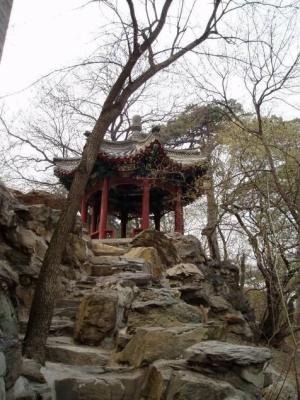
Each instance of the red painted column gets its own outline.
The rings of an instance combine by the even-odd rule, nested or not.
[[[87,221],[87,202],[84,197],[81,202],[81,216],[82,222],[84,225]]]
[[[182,196],[182,192],[180,188],[178,188],[177,191],[176,195],[175,214],[175,232],[177,232],[181,234],[184,234],[184,226],[183,215]]]
[[[142,229],[144,230],[149,228],[149,222],[150,202],[150,183],[149,179],[145,178],[144,180],[143,178],[143,189],[142,208]]]
[[[100,219],[99,226],[99,239],[104,239],[105,237],[105,233],[107,225],[108,207],[109,184],[109,179],[106,177],[103,182],[102,188],[101,199]]]

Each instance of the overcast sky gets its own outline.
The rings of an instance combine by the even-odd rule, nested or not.
[[[83,0],[14,0],[9,27],[0,68],[0,89],[1,95],[8,92],[13,92],[21,89],[28,85],[41,76],[54,69],[70,63],[75,59],[89,53],[91,49],[92,41],[99,23],[100,14],[97,10],[97,6],[79,7],[83,4]]]
[[[78,59],[90,54],[95,43],[94,39],[100,26],[103,22],[103,17],[99,11],[98,5],[90,5],[83,7],[85,0],[14,0],[8,32],[0,67],[0,97],[8,93],[15,93],[25,88],[42,76],[57,68],[71,64]],[[24,107],[28,98],[26,92],[18,96],[9,97],[8,102],[10,109],[16,109]],[[298,117],[299,112],[291,109],[286,106],[282,105],[275,111],[286,118]],[[300,102],[297,95],[293,100],[295,104]],[[235,89],[237,99],[240,91]]]

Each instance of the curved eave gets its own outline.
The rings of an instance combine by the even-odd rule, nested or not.
[[[122,167],[138,161],[148,156],[150,157],[156,145],[161,157],[161,158],[169,168],[171,171],[187,173],[194,170],[201,169],[205,172],[207,168],[205,159],[196,151],[184,150],[173,150],[165,149],[157,139],[155,139],[132,154],[119,156],[118,152],[110,153],[102,151],[98,153],[97,160],[113,165],[118,169],[122,170]],[[53,160],[55,165],[54,174],[59,178],[72,178],[80,162],[81,158],[71,158],[67,159],[57,158]]]

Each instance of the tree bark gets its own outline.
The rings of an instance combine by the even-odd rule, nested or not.
[[[93,167],[98,153],[98,149],[100,145],[105,133],[118,111],[114,106],[109,112],[102,112],[87,142],[82,154],[82,159],[74,177],[68,196],[66,205],[58,222],[48,248],[42,265],[31,308],[28,325],[23,347],[24,355],[30,358],[34,358],[44,364],[45,356],[45,345],[50,327],[54,306],[54,299],[57,297],[58,291],[59,268],[65,248],[68,235],[72,228],[83,196],[88,179]]]
[[[207,236],[208,243],[210,255],[212,259],[220,261],[221,260],[220,251],[219,247],[217,234],[218,218],[218,207],[215,196],[213,177],[212,170],[209,173],[209,186],[206,190],[207,206],[207,224],[202,233]]]

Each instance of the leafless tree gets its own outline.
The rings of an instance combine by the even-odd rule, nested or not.
[[[223,207],[235,217],[251,245],[258,267],[263,275],[266,285],[268,305],[268,310],[263,322],[263,331],[269,341],[279,341],[284,331],[278,332],[279,308],[286,307],[285,302],[288,296],[287,287],[292,275],[297,276],[299,269],[300,195],[299,166],[300,156],[295,124],[287,123],[270,115],[270,110],[284,95],[292,98],[293,92],[299,85],[299,66],[300,56],[295,45],[295,19],[298,13],[294,10],[293,15],[284,13],[279,16],[273,13],[262,16],[254,12],[245,21],[247,41],[240,43],[238,51],[232,52],[228,45],[217,54],[208,53],[205,61],[207,69],[200,76],[191,71],[194,81],[198,82],[199,90],[204,90],[211,100],[223,107],[231,123],[231,151],[238,151],[232,156],[238,161],[239,171],[231,170],[231,192],[229,185]],[[238,115],[231,105],[232,87],[233,81],[242,88],[249,111],[247,115]],[[299,294],[299,279],[295,279],[294,290]],[[235,134],[240,147],[233,146]],[[288,314],[284,323],[289,323]],[[221,54],[225,62],[220,62]],[[289,240],[286,240],[287,228]],[[300,324],[296,320],[295,327]]]

